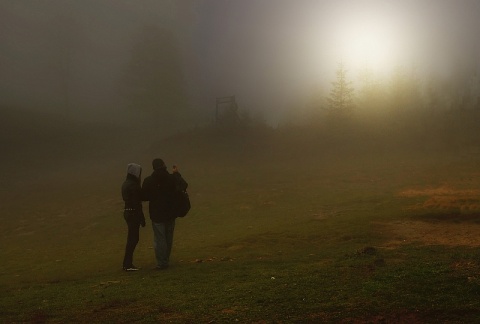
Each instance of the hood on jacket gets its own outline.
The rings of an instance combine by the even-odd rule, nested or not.
[[[140,178],[141,174],[142,168],[140,165],[133,163],[129,163],[127,166],[127,174],[130,174],[134,176],[138,179]]]

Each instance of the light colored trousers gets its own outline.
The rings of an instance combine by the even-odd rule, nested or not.
[[[171,252],[173,243],[173,237],[175,225],[175,220],[170,221],[162,223],[157,223],[152,221],[152,226],[154,234],[154,248],[157,265],[157,267],[168,267]]]

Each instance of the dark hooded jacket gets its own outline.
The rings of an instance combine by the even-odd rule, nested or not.
[[[170,221],[175,218],[172,214],[172,197],[175,191],[175,181],[174,176],[167,171],[166,168],[158,168],[160,169],[155,169],[151,175],[145,178],[142,187],[143,200],[149,201],[149,210],[150,218],[153,222],[162,223]]]
[[[132,221],[144,224],[145,220],[142,208],[142,193],[140,184],[141,168],[139,165],[133,164],[129,164],[128,167],[126,179],[123,183],[121,189],[122,193],[122,197],[124,201],[124,216],[126,221],[128,222]]]

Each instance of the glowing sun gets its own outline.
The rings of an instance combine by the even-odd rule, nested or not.
[[[337,28],[335,37],[337,56],[349,69],[358,70],[364,68],[368,68],[381,75],[387,73],[399,63],[398,59],[400,52],[401,35],[396,31],[388,20],[380,17],[369,17],[363,16],[348,21]]]

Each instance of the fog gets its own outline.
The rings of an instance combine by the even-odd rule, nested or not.
[[[479,69],[480,2],[471,0],[453,1],[312,1],[215,1],[211,0],[155,1],[63,1],[59,0],[25,1],[1,0],[0,5],[0,105],[44,111],[62,115],[74,120],[105,121],[123,123],[147,123],[152,110],[164,111],[183,110],[179,115],[166,113],[163,118],[191,124],[207,124],[212,121],[216,97],[236,95],[239,107],[253,115],[261,116],[270,124],[276,126],[290,116],[292,112],[301,110],[316,90],[327,96],[334,79],[336,64],[341,61],[345,64],[352,82],[357,82],[359,71],[367,65],[386,83],[395,67],[402,66],[414,69],[418,80],[435,78],[454,87],[456,91],[471,92],[473,78]],[[389,45],[368,56],[361,44],[369,46],[370,40]],[[382,31],[382,39],[368,40],[355,32],[364,28],[367,35]],[[162,75],[157,81],[141,81],[147,70]],[[149,91],[142,82],[148,82],[155,89],[166,88],[148,100]],[[155,35],[155,30],[167,35],[149,40],[159,48],[148,47],[148,35]],[[147,59],[148,54],[164,57],[159,60]],[[371,22],[372,30],[365,26],[365,22]],[[176,65],[174,72],[166,69]]]
[[[132,320],[165,321],[214,320],[261,321],[263,316],[289,321],[372,320],[438,318],[450,319],[475,318],[477,303],[465,303],[467,291],[478,299],[478,253],[469,247],[476,245],[479,209],[478,200],[480,145],[480,0],[0,0],[0,165],[1,245],[0,287],[9,292],[0,298],[0,316],[11,322],[68,322],[67,318],[109,322]],[[163,158],[170,173],[176,165],[187,182],[193,210],[176,225],[172,273],[153,275],[154,261],[150,224],[144,229],[134,258],[143,269],[136,278],[119,274],[127,227],[123,219],[125,205],[120,191],[128,162],[142,165],[142,179],[152,173],[152,159]],[[414,280],[398,293],[397,275]],[[189,280],[177,290],[176,274]],[[450,312],[443,312],[447,303],[454,302]],[[329,283],[320,294],[314,288]],[[416,293],[432,283],[423,296]],[[210,301],[190,307],[201,298]],[[421,268],[413,263],[426,257]],[[375,299],[360,301],[371,292]],[[142,208],[148,220],[148,202]],[[437,260],[443,245],[447,253]],[[158,281],[167,295],[158,293]],[[249,298],[264,289],[270,292]]]

